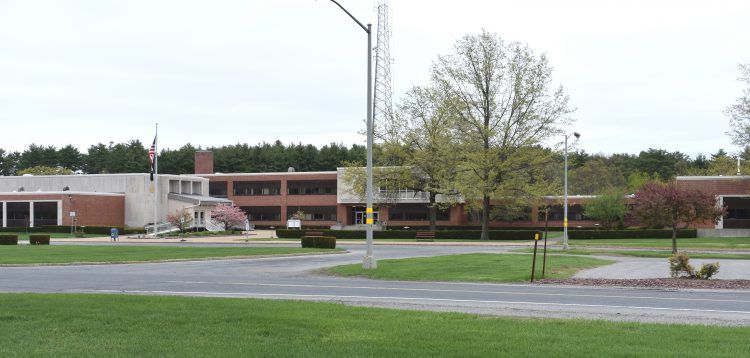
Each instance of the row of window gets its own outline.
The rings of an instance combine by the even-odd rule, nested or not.
[[[281,186],[279,181],[263,182],[256,181],[252,182],[234,181],[232,194],[235,196],[256,196],[281,195]],[[331,182],[295,183],[290,182],[287,188],[287,195],[336,195],[336,186],[335,181]],[[227,197],[228,193],[228,182],[209,182],[209,195],[216,197]]]
[[[27,227],[30,225],[31,217],[30,213],[31,209],[29,202],[7,202],[6,205],[7,212],[3,212],[2,205],[0,205],[0,225],[2,225],[2,218],[4,214],[6,218],[7,227]],[[58,224],[58,202],[33,202],[33,210],[34,208],[33,220],[35,226],[53,226]]]
[[[292,207],[288,207],[287,218],[285,219],[290,219],[294,217],[298,217],[304,221],[337,221],[336,206],[323,206],[321,207],[299,207],[298,211],[294,211]],[[245,211],[250,221],[281,221],[281,207],[275,206],[242,206],[241,209]]]

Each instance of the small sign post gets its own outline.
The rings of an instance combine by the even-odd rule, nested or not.
[[[531,280],[532,284],[534,282],[535,272],[535,266],[536,258],[538,243],[540,236],[539,232],[535,232],[534,243],[533,258],[532,265],[531,276]]]

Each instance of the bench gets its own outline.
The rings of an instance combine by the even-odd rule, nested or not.
[[[415,236],[417,242],[418,241],[423,241],[427,242],[427,241],[431,242],[434,241],[435,237],[435,232],[433,231],[418,231]]]
[[[309,231],[307,233],[306,231],[304,236],[324,236],[322,231]]]

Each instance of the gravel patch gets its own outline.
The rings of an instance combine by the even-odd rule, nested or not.
[[[750,280],[739,279],[735,280],[706,280],[683,278],[667,278],[645,279],[588,279],[572,278],[570,279],[544,279],[536,281],[536,283],[545,284],[591,286],[630,287],[664,288],[685,289],[729,289],[750,290]]]

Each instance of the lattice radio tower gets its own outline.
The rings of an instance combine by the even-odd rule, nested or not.
[[[373,106],[373,120],[375,137],[382,140],[391,138],[396,134],[393,122],[392,91],[391,68],[392,62],[390,52],[390,46],[391,30],[389,24],[389,8],[386,0],[379,0],[377,8],[378,14],[378,19],[375,60],[375,76]]]

